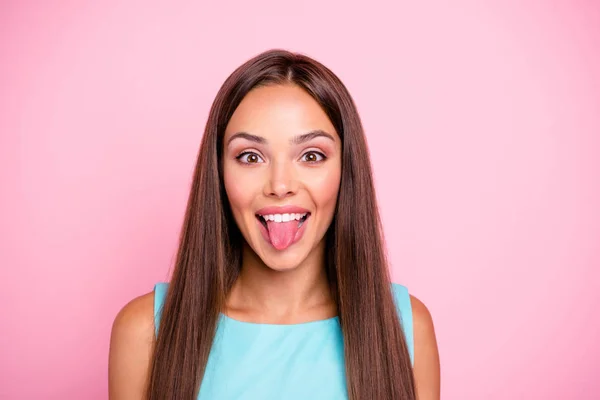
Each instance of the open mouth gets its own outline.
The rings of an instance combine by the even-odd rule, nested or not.
[[[298,221],[297,229],[299,229],[308,218],[310,215],[309,211],[305,213],[296,213],[274,214],[266,214],[264,215],[256,214],[256,217],[267,230],[269,230],[268,222],[281,223],[285,223],[294,221]]]
[[[307,228],[307,221],[311,215],[307,210],[298,208],[285,210],[272,207],[261,210],[255,215],[260,224],[260,229],[262,237],[278,251],[284,250],[301,240],[304,232]],[[284,213],[283,211],[289,211]]]

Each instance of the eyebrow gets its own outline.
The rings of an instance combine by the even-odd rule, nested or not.
[[[322,130],[318,129],[304,134],[298,135],[290,139],[290,143],[294,145],[302,144],[311,140],[318,137],[324,137],[329,139],[335,141],[334,137],[330,134]],[[244,139],[260,144],[265,144],[268,142],[265,138],[245,132],[238,132],[230,137],[227,143],[229,145],[233,140],[238,139]]]

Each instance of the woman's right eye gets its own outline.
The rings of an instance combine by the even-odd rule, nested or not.
[[[264,162],[260,156],[257,153],[253,152],[244,152],[239,155],[235,158],[241,163],[244,164],[252,164]]]

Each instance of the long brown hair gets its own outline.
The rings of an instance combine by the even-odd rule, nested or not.
[[[239,67],[227,78],[213,102],[201,143],[182,229],[175,267],[165,301],[151,365],[148,387],[148,399],[155,400],[196,398],[201,384],[220,314],[224,306],[226,297],[241,268],[242,236],[232,216],[223,183],[222,164],[223,139],[226,126],[235,109],[250,90],[263,85],[294,84],[304,89],[321,105],[341,138],[342,146],[342,167],[340,188],[334,219],[326,235],[326,268],[333,296],[336,301],[343,337],[348,399],[402,400],[415,399],[414,379],[407,346],[393,298],[367,145],[359,116],[352,98],[344,85],[327,67],[304,55],[281,50],[270,50],[256,56]]]

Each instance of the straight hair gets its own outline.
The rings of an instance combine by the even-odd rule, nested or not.
[[[332,294],[336,302],[343,339],[347,392],[350,400],[415,400],[415,386],[410,357],[393,295],[384,245],[382,226],[377,204],[368,149],[361,121],[354,102],[341,80],[324,65],[305,55],[277,49],[260,53],[239,67],[227,78],[214,99],[201,142],[180,237],[174,269],[164,304],[150,368],[147,396],[150,400],[178,399],[195,399],[198,395],[219,319],[229,292],[241,269],[243,238],[233,218],[223,182],[222,154],[225,128],[238,105],[251,90],[266,85],[298,85],[318,102],[336,129],[342,144],[342,165],[340,186],[334,218],[326,234],[326,256],[324,262]]]

